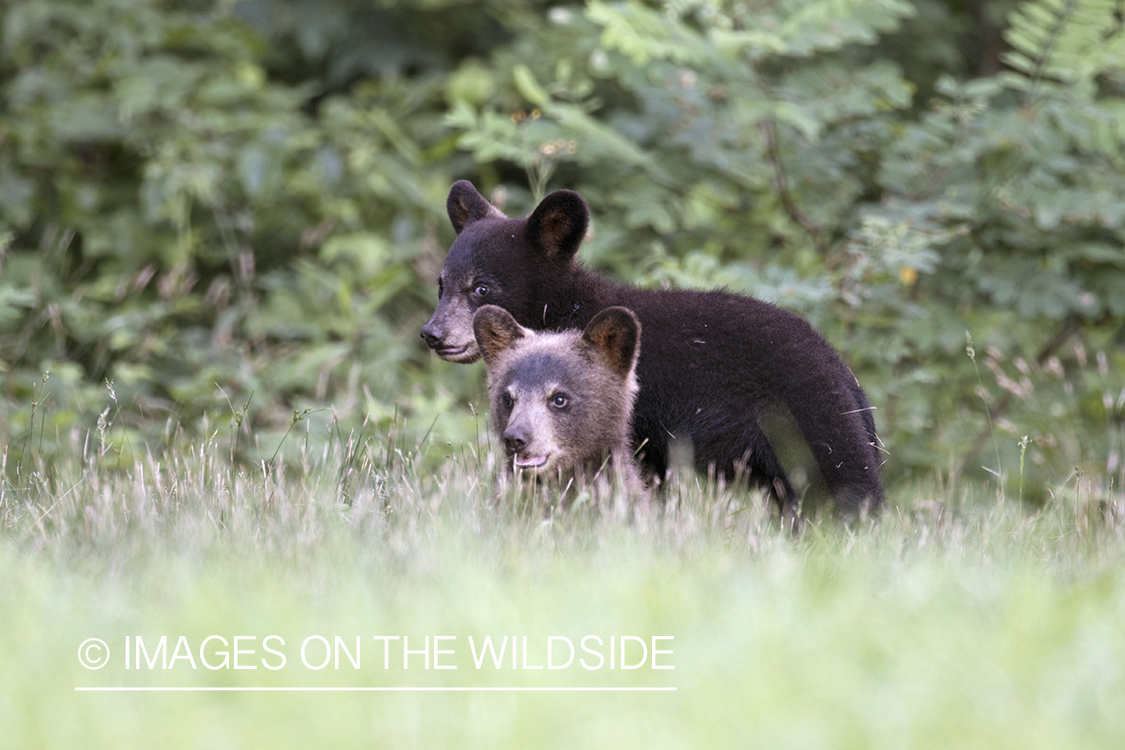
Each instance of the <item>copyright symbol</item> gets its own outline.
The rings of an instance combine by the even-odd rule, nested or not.
[[[97,638],[87,638],[80,646],[78,652],[78,657],[82,666],[88,669],[95,670],[105,666],[108,661],[110,653],[108,646],[105,642]]]

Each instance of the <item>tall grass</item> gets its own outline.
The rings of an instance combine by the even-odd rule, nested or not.
[[[630,506],[611,493],[567,510],[525,491],[496,488],[497,465],[485,439],[461,447],[403,447],[392,435],[342,436],[314,449],[296,443],[291,460],[242,465],[219,437],[163,450],[134,445],[126,464],[95,435],[74,434],[54,458],[6,467],[0,490],[0,747],[856,747],[1118,747],[1125,728],[1125,509],[1121,495],[1085,492],[1077,482],[1057,489],[1050,504],[1034,512],[986,487],[946,490],[922,485],[895,494],[881,520],[848,526],[812,522],[796,537],[786,532],[760,494],[680,473],[652,506]],[[529,664],[544,664],[546,637],[672,636],[666,670],[623,670],[475,668],[467,638],[529,637]],[[262,638],[273,633],[284,638],[287,666],[276,671],[195,668],[182,659],[170,669],[123,669],[125,637],[143,637],[148,651],[163,634],[170,652],[181,635],[195,652],[207,636],[254,636],[252,664],[263,658]],[[676,687],[676,692],[75,692],[90,687]],[[416,650],[426,636],[451,635],[450,670],[425,669],[417,655],[406,670],[394,649],[387,670],[377,635],[407,636]],[[300,663],[299,644],[311,635],[362,643],[362,664],[311,670]],[[77,663],[78,645],[90,637],[102,638],[112,650],[109,666],[92,672]]]

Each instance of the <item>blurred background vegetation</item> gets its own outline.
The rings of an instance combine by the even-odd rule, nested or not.
[[[442,364],[426,350],[417,333],[436,302],[435,278],[453,236],[443,206],[451,182],[466,177],[509,214],[525,214],[550,189],[578,189],[592,206],[594,232],[581,253],[587,266],[638,285],[729,287],[805,314],[842,352],[871,397],[887,452],[887,483],[1003,474],[1010,492],[1039,503],[1062,489],[1119,496],[1125,472],[1125,4],[1118,0],[687,0],[567,3],[529,0],[3,0],[0,13],[0,438],[8,474],[46,465],[76,428],[130,460],[190,436],[229,441],[231,453],[249,461],[348,437],[407,447],[474,440],[484,433],[483,368]]]

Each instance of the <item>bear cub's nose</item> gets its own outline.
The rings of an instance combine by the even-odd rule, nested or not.
[[[444,337],[444,332],[434,325],[428,322],[421,328],[421,336],[430,348],[437,348],[441,344]]]
[[[505,448],[509,455],[514,455],[520,452],[526,448],[528,443],[528,434],[523,430],[510,428],[503,433],[503,440]]]

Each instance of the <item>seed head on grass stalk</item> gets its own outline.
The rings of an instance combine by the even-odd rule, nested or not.
[[[1026,449],[1030,442],[1030,437],[1026,435],[1019,441],[1020,452],[1019,475],[1019,499],[1022,506],[1023,499],[1023,486],[1025,458]]]
[[[290,425],[285,434],[282,438],[270,459],[267,463],[273,463],[277,457],[281,449],[292,430],[310,414],[319,411],[323,411],[324,409],[315,410],[307,408],[302,411],[294,410]]]
[[[23,457],[26,455],[30,456],[30,445],[34,435],[36,411],[39,407],[45,405],[48,393],[39,398],[35,398],[34,394],[37,387],[33,385],[33,399],[31,405],[31,411],[28,430],[25,436],[23,448],[16,466],[17,477],[20,473],[23,463]],[[40,424],[40,437],[37,451],[42,456],[42,444],[45,427],[46,409],[41,413]],[[50,370],[45,370],[40,381],[44,387],[47,383],[50,376]]]
[[[986,467],[981,467],[998,477],[998,494],[1002,495],[1003,490],[1001,472],[999,449],[991,414],[991,409],[985,397],[986,392],[975,355],[975,350],[971,333],[966,329],[966,352],[973,363],[978,381],[980,398],[985,407],[985,413],[988,421],[990,434],[993,442],[996,461],[996,471],[991,471]]]
[[[325,410],[321,409],[314,410],[310,408],[307,408],[302,411],[294,410],[290,426],[276,448],[274,453],[266,464],[274,465],[274,469],[276,472],[279,466],[274,461],[278,456],[281,449],[292,430],[310,414]],[[270,507],[274,494],[275,487],[267,498],[266,503],[266,507]]]

